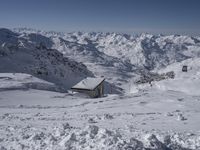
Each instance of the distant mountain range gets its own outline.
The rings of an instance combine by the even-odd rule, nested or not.
[[[61,84],[65,83],[67,87],[69,87],[79,80],[87,76],[104,76],[110,83],[123,89],[127,89],[131,79],[140,75],[141,70],[144,71],[153,71],[165,68],[169,65],[178,62],[191,58],[198,58],[200,55],[200,37],[195,37],[176,35],[164,36],[166,35],[159,35],[143,34],[135,36],[126,34],[93,32],[89,33],[77,32],[68,33],[54,32],[47,32],[24,28],[11,29],[13,30],[4,29],[0,29],[0,65],[0,72],[22,72],[31,74],[41,78]],[[69,83],[63,82],[67,80],[67,78]]]
[[[14,29],[14,31],[27,34],[34,33],[40,34],[50,38],[53,45],[49,45],[47,41],[42,41],[50,47],[57,49],[63,53],[69,55],[75,55],[78,51],[79,55],[87,55],[87,59],[90,55],[92,60],[94,56],[98,58],[96,61],[99,63],[108,63],[105,65],[113,65],[114,62],[112,62],[108,59],[112,59],[118,61],[119,64],[124,64],[127,68],[128,64],[146,68],[150,70],[161,67],[164,67],[170,64],[175,62],[179,62],[188,58],[199,57],[200,55],[200,37],[195,37],[176,35],[171,35],[167,36],[161,35],[156,35],[158,36],[143,33],[143,34],[135,36],[131,35],[114,33],[97,33],[93,32],[89,33],[75,32],[71,33],[67,33],[47,32],[34,30],[32,29],[21,28],[19,29]]]

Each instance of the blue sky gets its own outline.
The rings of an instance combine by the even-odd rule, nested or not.
[[[195,35],[200,33],[200,0],[0,0],[0,26],[9,28],[20,27],[27,27],[39,29],[69,32],[74,31],[95,31],[112,32],[137,33],[146,32],[158,34],[158,33],[171,34],[190,34]]]

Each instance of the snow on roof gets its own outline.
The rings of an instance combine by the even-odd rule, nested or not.
[[[105,80],[104,78],[94,78],[88,77],[84,79],[72,87],[72,89],[79,89],[90,90],[94,90],[99,84]]]

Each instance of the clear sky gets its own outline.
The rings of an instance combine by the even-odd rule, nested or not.
[[[172,34],[200,34],[200,0],[0,0],[0,27],[14,28],[15,27],[28,27],[37,29],[69,32],[74,31],[92,31],[115,32],[119,32],[130,33],[134,32],[138,33],[142,32]]]

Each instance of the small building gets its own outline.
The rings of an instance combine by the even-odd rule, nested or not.
[[[185,64],[182,68],[182,72],[187,72],[187,70],[188,70],[186,65]]]
[[[94,78],[88,77],[84,79],[72,87],[71,89],[74,91],[87,94],[88,95],[93,98],[98,98],[103,96],[104,94],[104,82],[105,78]]]

